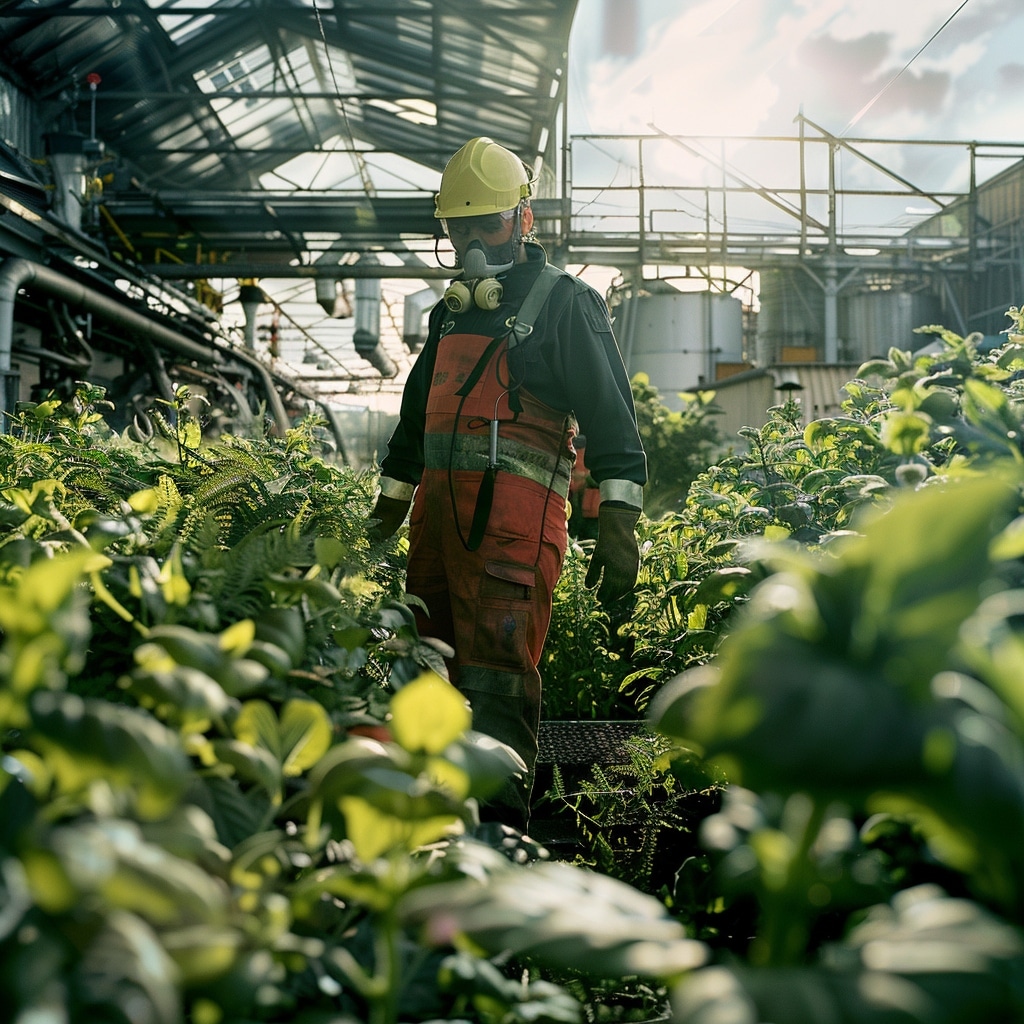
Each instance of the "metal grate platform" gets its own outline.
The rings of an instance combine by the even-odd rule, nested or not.
[[[641,721],[572,721],[546,720],[541,722],[538,738],[539,742],[538,764],[615,764],[629,759],[624,756],[625,744],[631,737],[645,733],[648,727]]]

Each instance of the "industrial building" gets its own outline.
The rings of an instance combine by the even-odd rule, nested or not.
[[[386,427],[381,396],[395,397],[423,338],[424,318],[452,271],[440,264],[432,197],[447,157],[472,135],[489,135],[518,154],[538,172],[537,231],[554,262],[603,281],[628,371],[645,372],[671,405],[677,392],[714,387],[730,430],[755,421],[782,395],[800,393],[808,416],[835,411],[841,385],[864,359],[895,346],[913,348],[915,326],[939,322],[962,334],[999,335],[1006,308],[1024,296],[1024,146],[996,142],[839,138],[800,115],[789,137],[709,137],[572,135],[567,131],[567,53],[576,0],[511,0],[483,5],[447,0],[10,0],[0,6],[0,355],[4,411],[82,378],[108,387],[119,428],[186,383],[210,399],[215,430],[247,430],[264,414],[277,432],[311,409],[327,418],[340,457],[369,462]]]

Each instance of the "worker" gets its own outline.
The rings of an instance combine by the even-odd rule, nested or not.
[[[574,440],[575,460],[569,487],[569,504],[568,531],[571,536],[579,540],[595,540],[598,532],[598,520],[601,496],[599,487],[591,476],[586,464],[586,442],[585,435],[579,433]]]
[[[514,748],[527,767],[479,815],[527,832],[541,709],[540,661],[567,542],[566,501],[575,455],[572,439],[581,428],[587,436],[588,468],[600,486],[599,531],[585,583],[606,607],[632,594],[640,562],[635,528],[641,512],[647,462],[637,428],[631,390],[603,298],[587,284],[549,264],[533,233],[532,174],[516,155],[489,138],[470,139],[445,165],[434,210],[454,249],[459,273],[430,314],[426,342],[411,370],[403,393],[399,422],[388,443],[371,530],[375,539],[387,539],[401,526],[411,503],[406,591],[423,602],[427,612],[414,608],[421,636],[439,638],[455,651],[448,661],[449,677],[465,696],[473,713],[473,728]]]

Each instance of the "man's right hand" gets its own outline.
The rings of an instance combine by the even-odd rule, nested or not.
[[[370,518],[370,524],[367,530],[367,536],[371,543],[381,543],[391,538],[403,523],[411,503],[409,500],[391,498],[382,494],[378,497]]]

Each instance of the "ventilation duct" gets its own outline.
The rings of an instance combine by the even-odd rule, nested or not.
[[[441,288],[427,287],[417,292],[407,295],[404,302],[403,323],[403,341],[409,352],[415,354],[419,352],[425,343],[427,332],[426,315],[439,299]]]
[[[245,348],[254,352],[257,330],[257,315],[259,306],[267,300],[262,290],[258,285],[251,283],[245,283],[240,285],[239,300],[245,316],[244,335]]]
[[[354,321],[355,327],[353,340],[356,352],[373,366],[385,377],[395,377],[399,371],[399,367],[385,351],[380,340],[381,277],[356,278],[354,285],[355,295]],[[376,264],[377,260],[371,253],[360,258],[359,265]]]
[[[76,133],[51,133],[46,139],[50,155],[50,163],[54,180],[53,214],[62,222],[76,231],[81,230],[86,181],[84,146],[84,136]]]
[[[317,302],[329,317],[338,319],[352,317],[352,307],[342,281],[336,278],[318,277],[315,280],[315,292]]]

